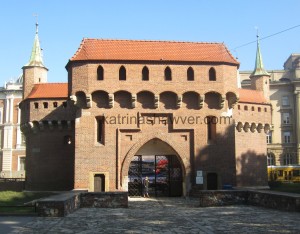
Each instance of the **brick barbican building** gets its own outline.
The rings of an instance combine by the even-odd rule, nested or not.
[[[270,129],[271,111],[269,100],[269,77],[262,72],[260,66],[261,55],[258,46],[256,67],[252,75],[252,90],[240,89],[238,75],[239,62],[234,58],[222,43],[122,40],[83,39],[77,51],[67,64],[68,83],[47,83],[47,70],[42,59],[37,31],[29,63],[23,67],[23,100],[19,106],[22,110],[21,128],[26,136],[26,190],[65,190],[80,189],[92,191],[129,191],[129,194],[139,195],[142,177],[149,176],[151,191],[157,195],[175,196],[188,195],[193,188],[204,189],[220,189],[227,185],[241,187],[267,186],[266,133]]]

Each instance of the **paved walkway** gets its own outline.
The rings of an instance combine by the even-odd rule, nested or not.
[[[11,233],[116,233],[200,233],[300,233],[300,214],[293,212],[286,212],[250,206],[236,206],[214,207],[205,208],[195,207],[197,200],[193,199],[175,198],[162,198],[156,199],[152,198],[148,199],[144,198],[129,198],[129,209],[110,209],[82,208],[64,218],[52,218],[32,217],[26,222],[21,222],[19,226],[13,227]],[[17,219],[21,217],[5,217],[8,219]],[[1,232],[1,220],[0,218],[0,234]]]

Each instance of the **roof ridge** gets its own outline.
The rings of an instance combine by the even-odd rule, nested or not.
[[[99,38],[83,38],[82,42],[85,41],[90,40],[99,41],[125,41],[129,42],[133,41],[138,42],[157,42],[174,43],[181,43],[198,44],[219,44],[221,45],[225,43],[221,42],[207,42],[201,41],[197,42],[193,41],[185,41],[167,40],[156,40],[138,39],[117,39]],[[80,44],[79,48],[80,48],[82,44]]]
[[[54,84],[68,84],[68,82],[55,82],[51,83],[43,83],[33,84],[36,85],[48,85],[51,84],[49,85]]]

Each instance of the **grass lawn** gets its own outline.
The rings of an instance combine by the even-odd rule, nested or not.
[[[0,213],[29,213],[34,212],[34,208],[32,207],[3,207],[6,206],[21,206],[25,203],[29,202],[33,200],[52,195],[54,195],[54,193],[44,192],[22,192],[6,191],[2,191],[4,192],[0,192]]]
[[[299,193],[300,195],[300,183],[288,183],[272,182],[274,183],[269,183],[270,187],[271,190],[276,191],[292,193]]]

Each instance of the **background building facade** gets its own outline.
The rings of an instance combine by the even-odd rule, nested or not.
[[[21,76],[15,81],[11,81],[6,83],[4,87],[0,88],[0,144],[1,148],[0,157],[0,177],[5,178],[25,178],[25,140],[22,133],[20,129],[21,115],[21,111],[18,104],[22,101],[23,76]]]
[[[272,106],[272,126],[271,130],[267,136],[268,150],[268,165],[295,165],[300,163],[300,122],[300,54],[291,54],[284,64],[284,69],[280,70],[268,70],[270,86],[270,99]],[[251,88],[251,81],[249,78],[251,71],[241,71],[240,73],[242,88]]]

